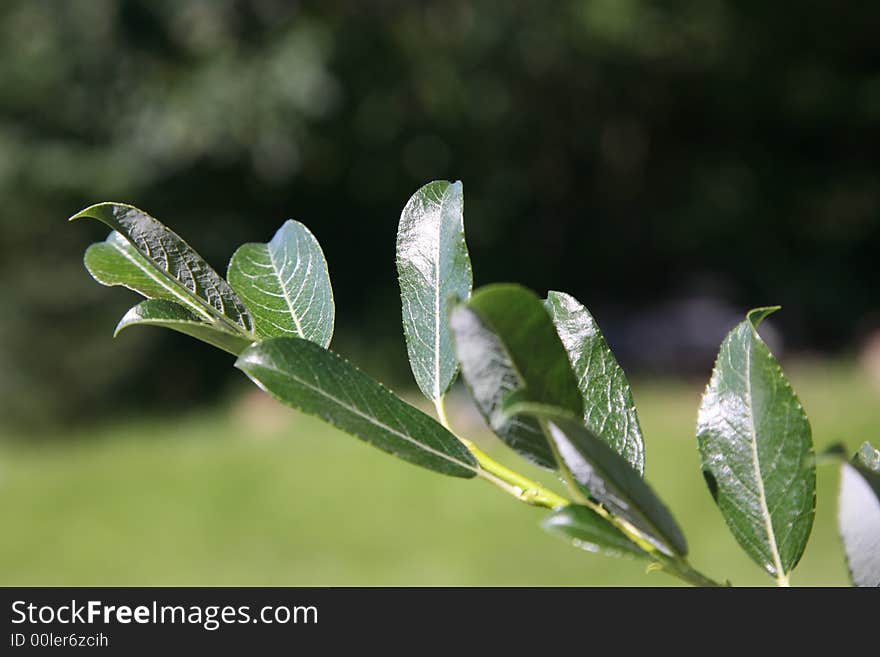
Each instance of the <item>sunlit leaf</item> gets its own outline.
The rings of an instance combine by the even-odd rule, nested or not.
[[[630,386],[624,373],[606,342],[596,322],[586,308],[570,295],[560,292],[550,291],[547,296],[546,304],[572,365],[583,399],[585,422],[595,433],[625,458],[641,475],[644,471],[644,447],[642,434]]]
[[[268,243],[250,243],[242,245],[231,258],[228,273],[229,283],[250,311],[258,337],[263,338],[287,336],[301,337],[325,347],[329,345],[333,334],[335,311],[333,295],[326,262],[318,241],[303,224],[288,219]]]
[[[452,383],[458,370],[458,363],[453,350],[451,332],[448,323],[450,303],[455,299],[468,300],[472,287],[472,271],[464,236],[462,184],[458,182],[435,181],[423,186],[410,199],[401,213],[397,237],[397,264],[403,311],[403,324],[410,364],[419,388],[428,399],[435,400],[444,394]]]
[[[731,331],[723,342],[708,386],[703,396],[697,423],[697,436],[703,471],[711,492],[734,536],[753,560],[778,579],[785,579],[801,558],[812,528],[815,505],[815,463],[809,422],[799,401],[777,362],[756,331],[761,320],[778,308],[760,308],[749,312],[748,317]]]

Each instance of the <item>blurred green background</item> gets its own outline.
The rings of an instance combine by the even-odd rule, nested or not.
[[[617,585],[676,585],[679,581],[660,573],[645,574],[645,563],[582,552],[537,527],[545,512],[519,503],[482,481],[448,478],[403,463],[255,393],[219,411],[121,422],[79,434],[66,433],[57,444],[0,446],[0,519],[5,527],[0,546],[0,584],[9,585]],[[634,389],[647,442],[647,477],[671,507],[687,535],[693,564],[714,578],[730,578],[735,585],[770,585],[773,581],[746,557],[726,528],[702,480],[692,427],[701,389],[688,383],[636,381]],[[876,388],[850,364],[820,362],[792,364],[790,375],[812,417],[817,449],[825,449],[834,438],[876,435]],[[829,463],[818,467],[817,518],[804,558],[792,577],[793,585],[846,585],[848,581],[835,521],[838,467]],[[479,440],[497,457],[551,484],[549,474],[526,468],[488,436],[460,399],[452,398],[456,429]]]
[[[643,565],[580,553],[534,528],[540,516],[482,484],[438,477],[398,462],[254,394],[226,355],[173,333],[144,328],[111,340],[112,327],[135,298],[125,290],[100,288],[81,267],[84,247],[106,235],[98,225],[66,225],[65,218],[94,201],[113,200],[135,203],[175,228],[220,271],[238,243],[267,240],[286,217],[305,222],[321,241],[329,263],[337,304],[336,349],[406,396],[413,392],[400,325],[393,247],[399,211],[412,192],[431,178],[462,179],[465,186],[465,220],[477,284],[515,279],[539,291],[566,289],[590,307],[632,377],[648,443],[648,476],[683,522],[697,566],[738,583],[765,583],[766,578],[738,552],[701,481],[693,434],[696,406],[719,342],[748,306],[782,304],[767,332],[813,422],[817,447],[877,439],[880,368],[880,187],[875,153],[880,137],[880,8],[870,3],[805,2],[792,7],[761,2],[606,0],[446,2],[293,2],[278,0],[7,0],[0,5],[0,518],[0,584],[671,584],[666,575],[643,575]],[[840,584],[846,577],[832,518],[836,473],[821,468],[817,529],[794,583]],[[510,457],[485,435],[462,396],[458,422],[501,458]]]

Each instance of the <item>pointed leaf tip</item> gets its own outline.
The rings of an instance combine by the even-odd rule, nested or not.
[[[752,309],[747,312],[747,318],[751,323],[754,329],[757,329],[762,322],[770,315],[782,309],[780,305],[776,305],[774,306],[760,307]]]
[[[126,206],[126,204],[113,202],[100,202],[102,203],[92,204],[70,216],[67,220],[68,222],[83,218],[91,218],[103,221],[101,217],[106,210],[105,210],[104,206]]]

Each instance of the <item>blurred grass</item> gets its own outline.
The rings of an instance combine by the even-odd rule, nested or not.
[[[447,478],[407,465],[305,416],[251,398],[220,413],[133,421],[54,441],[0,441],[0,585],[673,585],[677,581],[663,574],[645,574],[643,564],[580,552],[535,527],[543,513],[518,503],[483,482]],[[715,578],[729,578],[735,585],[765,585],[773,582],[740,553],[706,491],[699,470],[693,428],[701,386],[673,381],[644,381],[633,386],[647,440],[647,477],[670,505],[686,531],[693,564]],[[880,406],[866,376],[852,364],[818,361],[786,364],[788,372],[812,420],[817,451],[840,439],[851,451],[864,439],[876,440]],[[803,561],[793,576],[793,585],[843,585],[848,582],[834,520],[837,468],[820,465],[816,524]],[[487,442],[497,457],[514,462],[504,448]]]

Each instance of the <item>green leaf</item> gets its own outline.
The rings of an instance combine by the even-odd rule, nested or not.
[[[549,291],[546,304],[562,342],[567,352],[583,398],[585,422],[594,432],[627,460],[640,474],[644,474],[644,449],[643,438],[630,386],[623,370],[619,365],[594,319],[585,307],[570,295],[561,292]]]
[[[268,243],[249,243],[241,246],[232,256],[228,271],[229,283],[245,304],[252,316],[257,335],[261,338],[292,336],[310,340],[324,347],[329,346],[333,333],[335,312],[333,295],[326,262],[318,241],[303,224],[288,219]]]
[[[229,331],[218,325],[206,321],[182,305],[163,299],[148,299],[131,308],[122,318],[116,328],[114,336],[130,326],[147,325],[165,327],[196,338],[230,353],[236,356],[251,344],[252,340],[243,337],[239,334]]]
[[[472,271],[464,236],[462,183],[458,182],[434,181],[420,188],[410,199],[402,211],[397,233],[397,264],[403,311],[403,325],[411,368],[419,388],[428,399],[437,400],[449,389],[458,371],[458,362],[453,351],[451,332],[448,325],[449,310],[452,299],[468,300],[472,287]]]
[[[163,289],[158,298],[172,299],[215,321],[228,324],[229,329],[249,333],[252,328],[252,320],[246,308],[226,281],[221,277],[181,238],[154,218],[133,206],[115,203],[103,203],[91,206],[72,216],[70,220],[88,217],[102,222],[121,235],[143,257],[137,261],[128,260],[123,267],[121,259],[128,254],[121,249],[115,262],[122,268],[114,271],[112,262],[95,255],[107,256],[111,253],[106,247],[93,252],[93,263],[101,261],[96,268],[106,280],[117,280],[113,284],[122,284],[138,291]],[[108,238],[107,244],[114,248],[119,240]],[[125,276],[133,273],[132,267],[139,270],[130,281]],[[150,278],[152,282],[143,288],[144,277]],[[145,261],[151,265],[148,270],[144,268]]]
[[[507,445],[529,460],[545,468],[557,469],[554,453],[535,418],[506,415],[504,409],[512,400],[535,402],[560,407],[579,417],[583,415],[581,396],[565,350],[542,301],[532,292],[520,286],[509,284],[495,284],[478,289],[467,304],[460,304],[453,309],[450,321],[455,340],[455,352],[461,364],[462,374],[478,407],[492,429]]]
[[[129,242],[116,231],[112,231],[104,241],[90,245],[85,252],[84,263],[88,271],[96,281],[107,286],[123,286],[141,294],[149,299],[164,299],[186,304],[196,313],[206,319],[212,319],[211,315],[202,309],[200,305],[192,302],[187,295],[182,295],[177,288],[166,280],[147,259],[142,256]]]
[[[525,402],[512,405],[505,411],[510,415],[525,415],[538,419],[552,444],[562,475],[573,495],[585,502],[589,500],[598,502],[613,516],[626,520],[644,536],[646,540],[667,555],[687,555],[687,544],[681,530],[669,510],[635,469],[604,441],[583,425],[581,419],[565,410],[542,404]]]
[[[647,557],[648,555],[610,522],[588,507],[572,504],[556,510],[541,522],[541,527],[547,531],[569,541],[575,546],[591,552],[597,552],[612,556],[634,555],[640,557]]]
[[[728,334],[721,346],[711,379],[703,396],[697,423],[697,435],[704,476],[712,494],[735,538],[754,561],[783,583],[800,559],[812,528],[815,505],[815,463],[809,422],[799,401],[777,362],[756,331],[760,321],[777,308],[756,308]]]
[[[404,460],[444,474],[468,478],[476,475],[478,466],[473,456],[457,438],[429,416],[403,401],[382,385],[362,372],[342,357],[311,342],[298,338],[272,338],[253,344],[242,353],[236,363],[256,384],[283,403],[320,418],[342,430]]]
[[[880,453],[866,441],[850,463],[842,463],[840,490],[838,502],[838,523],[852,580],[857,587],[880,587]]]

